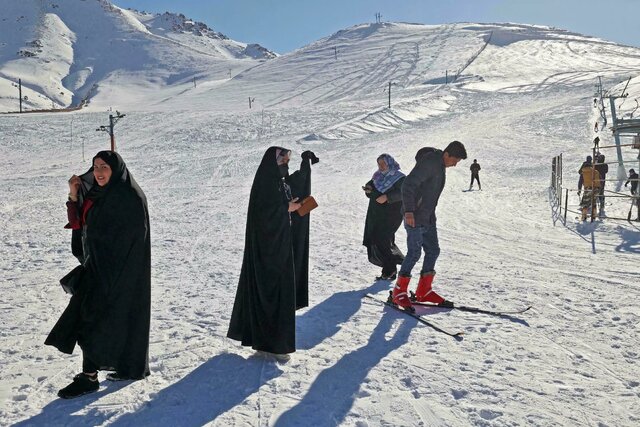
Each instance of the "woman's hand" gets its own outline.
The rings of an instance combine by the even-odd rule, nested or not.
[[[376,202],[380,204],[383,204],[387,202],[388,200],[387,195],[384,194],[376,198]]]
[[[371,186],[367,185],[365,186],[363,186],[362,189],[364,190],[365,194],[369,195],[372,192],[373,188]]]
[[[74,175],[68,180],[69,186],[69,197],[73,197],[77,196],[79,189],[81,185],[81,180],[78,176]]]
[[[290,201],[289,202],[288,208],[288,212],[293,212],[299,209],[302,205],[301,203],[297,203],[297,202],[299,198],[296,197],[296,198]]]

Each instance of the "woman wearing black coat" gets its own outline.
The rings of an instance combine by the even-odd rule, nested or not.
[[[402,263],[404,256],[395,243],[395,233],[403,221],[402,208],[402,200],[401,189],[405,176],[400,170],[400,165],[388,154],[383,154],[378,157],[378,170],[374,173],[372,178],[363,188],[366,196],[370,199],[365,224],[363,245],[367,247],[368,259],[372,264],[382,267],[382,272],[378,279],[383,280],[395,280],[397,272],[397,265]]]
[[[151,275],[149,218],[145,195],[132,177],[120,155],[111,151],[101,151],[93,159],[93,165],[88,172],[78,177],[74,175],[69,181],[70,192],[67,207],[69,223],[66,228],[72,228],[72,249],[82,266],[77,272],[77,284],[67,307],[44,343],[53,346],[65,353],[71,354],[77,342],[83,350],[83,369],[68,386],[60,390],[58,395],[63,398],[71,398],[95,391],[99,388],[97,370],[115,371],[107,376],[108,380],[142,379],[149,375],[148,352],[149,344]]]
[[[255,175],[250,194],[246,226],[244,256],[236,295],[227,336],[232,339],[240,341],[243,346],[250,346],[259,352],[268,353],[280,360],[288,360],[288,353],[295,352],[296,279],[291,220],[290,216],[301,206],[287,182],[290,150],[280,147],[270,147],[265,153]]]

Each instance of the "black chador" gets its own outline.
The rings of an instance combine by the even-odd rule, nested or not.
[[[77,342],[82,347],[84,358],[92,362],[98,369],[115,370],[121,378],[141,379],[149,375],[148,353],[149,343],[151,270],[149,218],[146,199],[144,194],[129,172],[122,158],[116,152],[101,152],[96,155],[109,164],[112,172],[111,178],[106,186],[101,187],[94,182],[93,168],[80,177],[82,181],[79,204],[82,210],[83,222],[82,227],[73,231],[72,244],[74,254],[84,266],[84,271],[67,307],[47,338],[45,344],[54,346],[62,352],[71,354]]]
[[[309,270],[308,266],[309,254],[310,214],[303,216],[292,213],[291,218],[292,244],[294,257],[296,288],[296,310],[308,306],[308,276]],[[290,184],[292,197],[301,201],[306,197],[311,195],[311,165],[320,161],[312,151],[306,151],[301,154],[302,160],[300,169],[286,178],[287,183]]]
[[[228,337],[239,341],[245,346],[250,346],[254,349],[279,354],[295,352],[295,330],[296,286],[290,215],[288,211],[289,203],[292,199],[291,188],[284,179],[288,174],[287,163],[279,164],[279,159],[288,158],[289,150],[278,147],[270,147],[265,153],[256,173],[251,190],[248,209],[245,237],[245,246],[242,266],[228,333]]]

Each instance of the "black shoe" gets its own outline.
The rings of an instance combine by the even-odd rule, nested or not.
[[[376,276],[376,280],[387,280],[391,281],[396,279],[397,277],[397,272],[393,272],[389,274],[384,274],[384,273],[377,277]]]
[[[131,378],[127,376],[122,375],[117,372],[112,372],[106,375],[106,379],[113,382],[135,380],[134,378]]]
[[[99,384],[97,376],[97,373],[93,376],[82,373],[75,375],[72,383],[60,390],[59,389],[58,395],[60,398],[69,399],[97,391],[99,388]]]
[[[439,304],[438,305],[439,307],[448,308],[454,308],[454,303],[450,301],[446,300]]]

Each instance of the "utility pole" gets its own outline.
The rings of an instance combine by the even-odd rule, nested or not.
[[[249,97],[249,107],[251,110],[252,106],[252,103],[255,102],[255,98]]]
[[[388,107],[390,110],[391,106],[391,88],[392,84],[393,83],[389,82],[388,91]]]
[[[448,84],[448,70],[445,70],[445,84]]]
[[[22,103],[22,93],[21,80],[20,78],[18,83],[19,91],[19,110],[21,114],[23,112]]]
[[[116,110],[116,117],[112,114],[109,115],[109,126],[101,126],[95,130],[98,131],[103,131],[109,133],[111,146],[111,151],[116,151],[114,131],[114,127],[118,120],[126,116],[125,114],[121,114],[120,112]]]
[[[336,61],[337,59],[337,47],[333,47],[334,51],[334,57]]]

